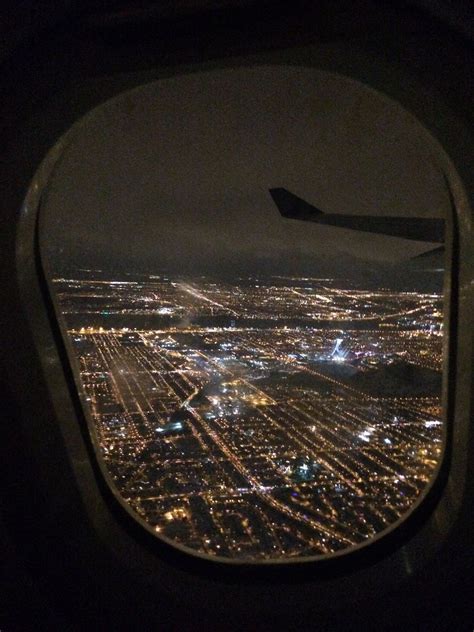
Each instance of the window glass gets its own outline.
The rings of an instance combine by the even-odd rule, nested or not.
[[[420,125],[398,105],[355,81],[309,68],[277,66],[220,70],[168,79],[141,87],[105,103],[77,124],[43,194],[40,230],[42,256],[98,458],[109,482],[141,523],[168,542],[211,557],[245,561],[308,559],[347,550],[369,541],[405,516],[426,492],[442,459],[445,429],[441,400],[444,304],[443,300],[445,218],[450,215],[449,195],[435,153]]]

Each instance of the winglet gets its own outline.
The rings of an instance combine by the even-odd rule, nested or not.
[[[290,192],[284,188],[270,188],[269,192],[281,215],[288,218],[295,219],[306,219],[308,216],[318,214],[323,214],[323,212]]]

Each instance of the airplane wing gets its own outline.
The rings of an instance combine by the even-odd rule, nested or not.
[[[331,214],[325,213],[283,188],[271,188],[269,192],[281,215],[287,218],[313,222],[326,225],[398,237],[406,239],[428,242],[444,242],[444,219],[432,218],[399,217],[381,216]]]
[[[415,256],[410,259],[410,265],[416,269],[433,270],[442,270],[445,266],[445,246],[440,246],[436,248]]]

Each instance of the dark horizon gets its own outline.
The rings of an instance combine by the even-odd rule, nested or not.
[[[221,259],[218,265],[210,261],[207,265],[184,264],[178,268],[170,265],[154,265],[146,261],[120,262],[107,263],[98,259],[94,262],[75,263],[71,261],[61,263],[56,259],[47,257],[48,269],[54,277],[65,273],[72,274],[87,270],[100,271],[111,278],[122,275],[130,276],[139,275],[151,276],[158,275],[165,275],[175,278],[193,278],[204,277],[225,280],[232,280],[240,277],[251,278],[327,278],[336,279],[342,283],[354,284],[373,289],[386,286],[401,289],[405,287],[420,291],[433,291],[442,292],[445,278],[444,268],[426,267],[423,261],[398,264],[374,264],[347,257],[345,260],[331,261],[327,259],[310,262],[302,262],[291,267],[284,261],[250,259],[245,261],[228,260],[224,263]]]

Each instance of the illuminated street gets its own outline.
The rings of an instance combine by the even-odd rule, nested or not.
[[[331,553],[365,541],[389,526],[407,512],[430,481],[441,457],[444,430],[441,419],[442,295],[360,287],[330,279],[275,277],[253,277],[222,281],[204,277],[177,279],[164,275],[127,277],[111,280],[100,274],[82,274],[81,278],[57,278],[53,283],[78,362],[84,403],[88,406],[99,451],[123,500],[161,536],[202,553],[240,559],[282,559]]]

